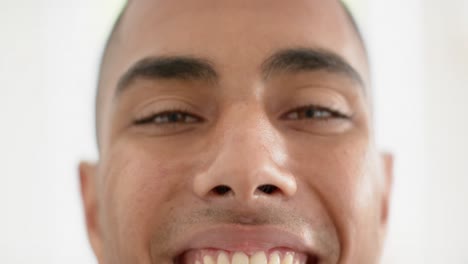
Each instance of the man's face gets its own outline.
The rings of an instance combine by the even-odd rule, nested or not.
[[[334,1],[312,0],[285,1],[259,0],[252,1],[210,0],[163,1],[141,0],[129,4],[101,77],[100,132],[100,161],[96,164],[83,164],[79,166],[90,241],[100,263],[158,263],[250,263],[296,263],[376,263],[380,254],[387,216],[388,182],[385,167],[374,147],[368,89],[368,71],[364,52],[357,35],[340,4]]]

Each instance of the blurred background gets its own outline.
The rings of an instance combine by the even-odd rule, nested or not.
[[[123,0],[0,0],[0,245],[0,263],[64,263],[71,264],[96,263],[87,241],[79,193],[77,166],[79,159],[97,159],[94,137],[94,96],[98,64],[104,42],[118,12],[123,4]],[[461,264],[468,263],[468,13],[468,0],[348,0],[348,4],[356,15],[369,47],[373,68],[378,144],[385,150],[393,152],[396,158],[394,187],[389,234],[383,264],[406,263],[442,263]]]

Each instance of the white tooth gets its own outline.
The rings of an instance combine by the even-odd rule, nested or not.
[[[229,263],[229,258],[227,254],[223,252],[221,252],[218,256],[217,260],[217,264],[229,264],[230,262]]]
[[[286,253],[286,254],[282,262],[280,263],[283,264],[293,264],[293,259],[294,261],[293,255],[290,253]]]
[[[204,256],[203,261],[204,264],[216,264],[216,263],[213,258],[213,257],[206,255],[208,256]]]
[[[247,255],[241,252],[237,252],[233,255],[231,264],[249,264],[249,259]]]
[[[268,264],[280,264],[280,256],[278,252],[275,252],[271,254],[269,260]]]
[[[250,257],[250,264],[267,264],[267,258],[264,252],[257,252],[257,253]]]

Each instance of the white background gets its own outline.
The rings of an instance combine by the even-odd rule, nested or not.
[[[80,159],[93,159],[97,157],[94,144],[93,103],[97,66],[104,41],[122,0],[0,0],[0,263],[63,263],[72,264],[95,263],[86,238],[79,195],[77,164]],[[394,188],[389,235],[385,257],[385,264],[402,263],[439,263],[468,264],[468,146],[468,1],[462,0],[370,0],[358,15],[369,45],[373,63],[378,140],[382,148],[393,152],[396,156]]]

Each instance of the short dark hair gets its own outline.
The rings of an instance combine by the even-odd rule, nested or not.
[[[118,36],[118,32],[122,23],[123,18],[127,9],[128,3],[126,1],[120,12],[115,22],[114,23],[110,33],[105,43],[103,51],[101,57],[99,65],[97,86],[96,90],[95,101],[95,129],[96,141],[98,149],[100,149],[99,134],[99,123],[101,118],[99,114],[101,110],[100,110],[102,103],[101,89],[102,78],[105,67],[105,63],[107,62],[111,52],[110,51],[112,44]]]
[[[365,52],[367,53],[367,50],[364,38],[359,26],[355,18],[347,4],[341,1],[339,1],[341,4],[346,14],[351,25],[355,31],[362,46]]]

